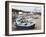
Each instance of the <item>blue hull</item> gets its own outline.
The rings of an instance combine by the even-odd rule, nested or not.
[[[17,26],[16,24],[16,29],[24,30],[33,29],[35,28],[35,23],[34,25],[26,27],[27,26]]]

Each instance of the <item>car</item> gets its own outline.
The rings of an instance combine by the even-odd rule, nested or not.
[[[31,20],[29,21],[25,19],[25,21],[22,17],[18,17],[16,20],[16,28],[18,29],[25,30],[30,29],[34,29],[35,27],[35,23],[32,21]]]

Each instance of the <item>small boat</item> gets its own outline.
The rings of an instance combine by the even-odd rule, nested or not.
[[[31,20],[30,21],[27,19],[23,19],[23,18],[18,16],[16,19],[16,28],[19,29],[23,30],[30,29],[34,29],[35,28],[35,24],[30,17]]]

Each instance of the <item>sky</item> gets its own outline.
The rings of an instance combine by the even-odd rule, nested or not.
[[[37,12],[41,12],[41,6],[36,6],[38,7],[34,6],[23,6],[15,5],[17,6],[13,6],[13,8],[20,10],[28,11]]]

